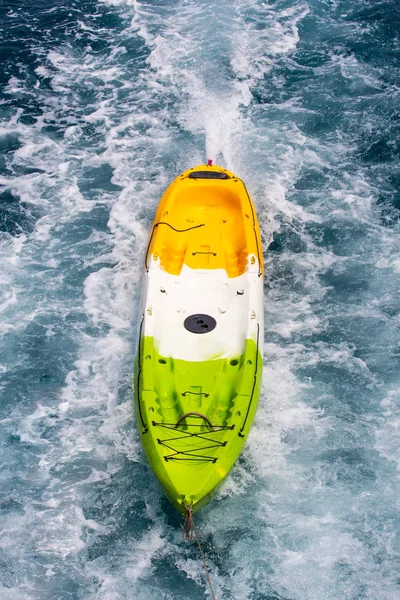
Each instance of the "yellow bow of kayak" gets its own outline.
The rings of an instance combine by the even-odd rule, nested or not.
[[[160,202],[152,227],[146,254],[141,306],[139,340],[135,364],[135,409],[143,446],[150,464],[172,504],[184,515],[189,505],[195,511],[206,503],[235,462],[247,437],[256,411],[261,383],[263,328],[263,263],[259,227],[254,207],[243,182],[232,173],[220,167],[202,165],[183,172],[167,189]]]

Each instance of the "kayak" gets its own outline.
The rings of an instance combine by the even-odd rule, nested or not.
[[[140,309],[138,345],[135,362],[134,395],[135,411],[142,444],[149,463],[172,505],[184,515],[189,508],[194,513],[210,499],[237,459],[249,433],[259,399],[262,369],[263,323],[263,264],[260,231],[254,206],[243,182],[231,172],[219,166],[201,165],[184,172],[175,179],[162,196],[151,229],[145,259]]]

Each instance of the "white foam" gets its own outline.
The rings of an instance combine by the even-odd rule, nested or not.
[[[374,447],[389,463],[395,464],[398,472],[400,472],[400,418],[399,403],[400,389],[390,389],[386,396],[381,402],[382,415],[378,426],[375,433],[376,440]]]
[[[50,77],[50,73],[48,69],[45,67],[41,65],[35,69],[35,73],[40,76],[45,78],[49,78]]]

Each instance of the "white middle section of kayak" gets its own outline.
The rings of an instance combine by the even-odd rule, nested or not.
[[[155,347],[162,356],[191,361],[202,361],[220,358],[229,358],[238,357],[243,353],[245,340],[252,339],[256,341],[259,332],[259,348],[262,353],[263,329],[263,280],[259,273],[259,266],[255,256],[248,256],[248,270],[243,274],[235,278],[229,278],[224,269],[206,270],[192,269],[184,264],[179,276],[169,274],[160,267],[159,261],[151,259],[148,271],[144,273],[143,308],[144,320],[142,334],[154,338]],[[195,314],[205,314],[213,317],[217,324],[214,330],[203,334],[193,333],[185,329],[184,322],[187,317]],[[255,260],[253,265],[250,259]]]

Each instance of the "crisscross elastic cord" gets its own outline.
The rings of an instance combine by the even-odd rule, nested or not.
[[[212,425],[208,418],[200,413],[187,413],[180,418],[176,424],[170,423],[152,422],[153,426],[161,428],[161,430],[174,432],[172,436],[162,439],[157,437],[157,443],[162,446],[168,451],[164,456],[165,462],[174,461],[184,461],[207,462],[216,463],[218,458],[208,452],[226,446],[227,442],[216,439],[213,435],[226,430],[233,430],[236,425]],[[183,450],[176,447],[176,442],[186,440],[191,440],[198,441],[199,445],[192,445],[187,450]],[[206,423],[189,423],[182,426],[181,422],[189,416],[201,419]],[[206,425],[209,429],[205,431],[197,431],[193,428],[204,428]]]

